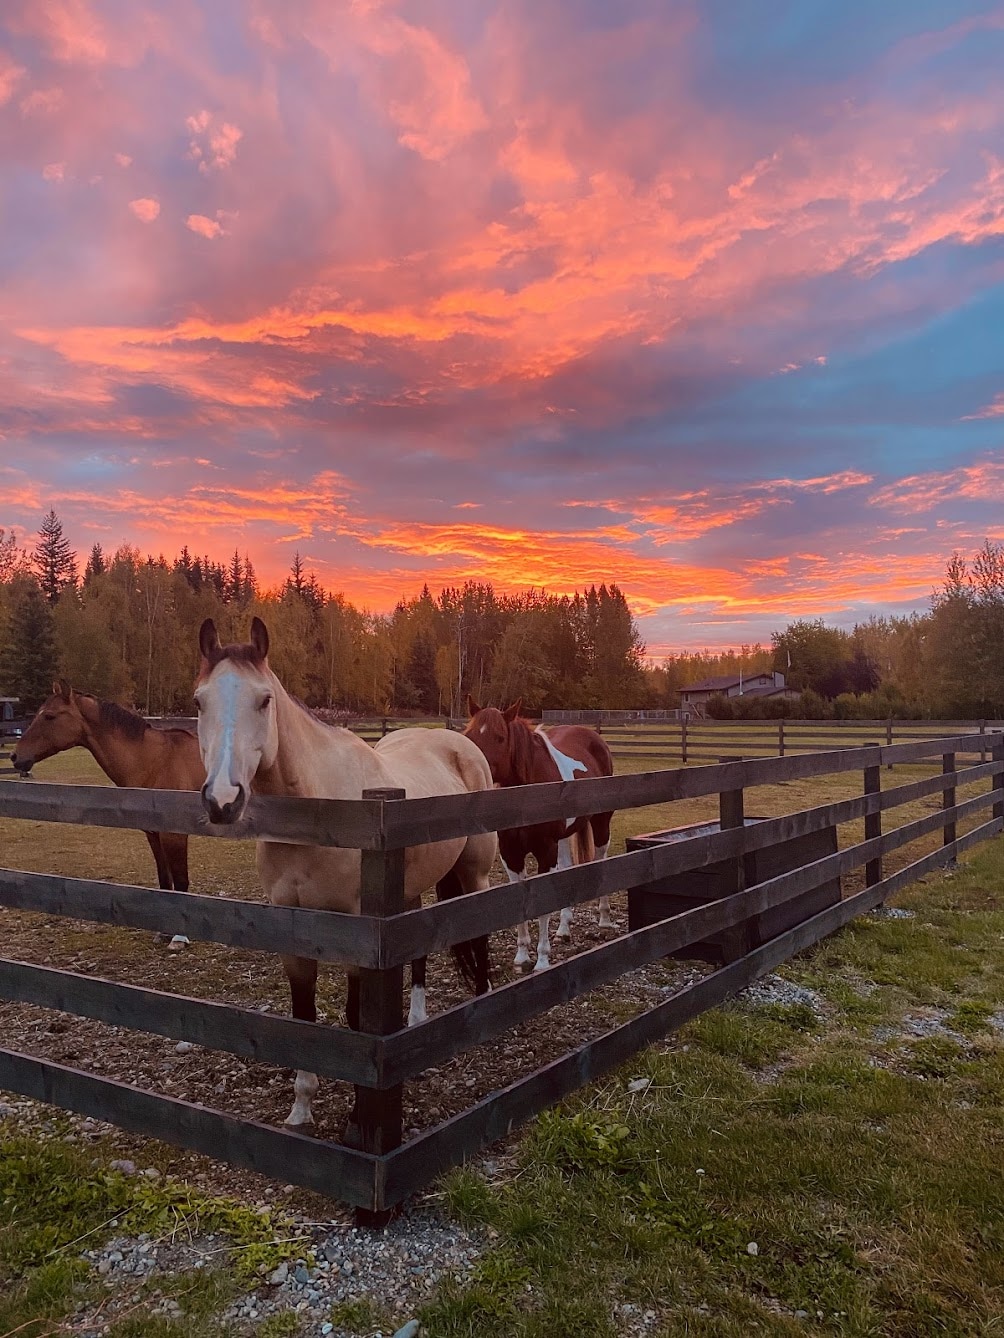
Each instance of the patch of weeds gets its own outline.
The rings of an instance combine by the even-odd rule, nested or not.
[[[299,1328],[299,1317],[292,1311],[283,1311],[271,1315],[256,1323],[255,1332],[256,1338],[294,1338]]]
[[[19,1338],[38,1338],[53,1331],[51,1321],[60,1319],[84,1296],[88,1270],[84,1261],[64,1258],[43,1263],[19,1281],[0,1290],[0,1334],[17,1334]]]
[[[916,1041],[908,1048],[904,1065],[907,1071],[919,1077],[942,1081],[958,1074],[966,1061],[965,1052],[952,1040],[941,1037],[928,1037]]]
[[[599,1116],[581,1111],[573,1115],[566,1115],[559,1111],[546,1111],[541,1115],[536,1132],[536,1140],[542,1154],[551,1166],[568,1173],[583,1172],[601,1167],[609,1168],[626,1165],[632,1157],[631,1129],[619,1119]]]
[[[392,1323],[386,1312],[368,1298],[357,1298],[336,1303],[329,1312],[329,1321],[355,1334],[367,1335],[378,1330],[390,1328]]]
[[[822,1022],[815,1010],[808,1003],[800,1002],[787,1004],[778,1002],[756,1005],[755,1011],[757,1015],[771,1019],[792,1030],[808,1033],[815,1033],[821,1030]]]
[[[793,1039],[791,1027],[766,1008],[745,1009],[732,1007],[713,1009],[688,1024],[682,1035],[688,1041],[753,1068],[759,1067],[776,1059],[791,1046]]]
[[[993,1013],[993,1008],[986,1001],[975,999],[968,999],[958,1004],[947,1020],[946,1025],[950,1028],[966,1035],[971,1035],[988,1029],[989,1020]]]
[[[445,1181],[446,1203],[452,1214],[464,1224],[490,1224],[496,1215],[496,1201],[491,1189],[483,1177],[472,1169],[465,1167],[451,1173]]]

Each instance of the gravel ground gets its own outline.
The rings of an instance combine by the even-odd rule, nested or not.
[[[755,982],[739,995],[739,999],[755,1007],[774,1005],[790,1006],[802,1005],[808,1007],[820,1020],[827,1014],[828,1007],[823,997],[814,990],[791,981],[775,973],[767,975]]]

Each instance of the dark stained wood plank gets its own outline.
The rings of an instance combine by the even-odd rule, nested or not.
[[[940,776],[884,792],[846,800],[738,829],[697,836],[685,842],[656,845],[599,862],[534,877],[518,883],[499,886],[395,916],[383,925],[381,935],[383,961],[403,963],[413,956],[446,950],[451,944],[481,933],[493,932],[562,908],[669,877],[875,813],[902,789],[909,799],[937,789],[945,778]],[[922,818],[914,835],[899,839],[900,843],[926,834],[940,819]],[[871,858],[876,858],[885,850],[896,846],[871,845]]]
[[[150,1032],[224,1051],[280,1067],[305,1067],[339,1080],[374,1084],[379,1077],[375,1043],[363,1034],[340,1028],[259,1013],[245,1008],[166,993],[48,967],[0,958],[0,997],[36,1005],[138,1031]]]
[[[864,791],[866,795],[880,794],[881,789],[881,769],[877,766],[869,766],[864,769]],[[882,832],[881,810],[868,813],[865,818],[865,840],[872,840],[880,837]],[[865,877],[866,885],[871,886],[880,882],[882,877],[882,861],[880,855],[867,863]]]
[[[374,849],[381,845],[380,805],[366,800],[328,800],[272,796],[251,798],[245,818],[235,825],[210,825],[198,795],[193,792],[24,782],[0,787],[0,816],[25,820],[69,823],[142,830],[174,832],[225,839],[263,838],[283,843]]]
[[[957,795],[954,782],[956,773],[956,753],[947,751],[943,756],[943,778],[951,778],[951,785],[946,785],[942,797],[942,807],[947,810],[954,808],[957,801]],[[943,835],[943,843],[947,845],[953,844],[957,838],[957,827],[955,822],[946,822]]]
[[[279,1181],[298,1185],[352,1205],[375,1206],[377,1162],[372,1156],[336,1144],[235,1117],[7,1049],[0,1049],[0,1089],[114,1124],[119,1127],[255,1171]]]
[[[418,844],[564,817],[651,805],[714,794],[722,791],[859,769],[870,762],[863,749],[848,749],[781,758],[770,757],[703,767],[676,768],[625,776],[512,787],[475,794],[406,800],[386,805],[386,841],[388,846]]]
[[[389,1156],[381,1186],[382,1201],[388,1206],[399,1202],[440,1173],[510,1132],[512,1128],[629,1058],[638,1051],[747,986],[760,975],[884,901],[892,892],[947,862],[950,848],[941,847],[884,881],[825,910],[734,963],[671,996],[661,1004],[504,1089],[412,1141]],[[996,818],[956,844],[965,848],[1000,830],[1003,822]]]
[[[191,939],[223,943],[235,947],[281,952],[324,960],[374,965],[379,961],[379,926],[372,918],[333,912],[317,911],[59,876],[0,869],[0,906],[159,932],[186,934]]]

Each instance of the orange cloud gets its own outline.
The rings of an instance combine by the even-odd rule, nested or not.
[[[941,503],[960,498],[982,501],[999,495],[1004,482],[1004,461],[986,460],[973,465],[946,471],[934,471],[924,474],[905,477],[881,489],[870,498],[871,504],[909,513],[920,513],[928,511]]]
[[[156,220],[160,212],[160,203],[154,198],[140,198],[129,202],[129,207],[136,218],[143,222],[149,223]]]

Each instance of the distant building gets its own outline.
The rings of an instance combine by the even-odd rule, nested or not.
[[[703,716],[707,704],[712,696],[777,697],[788,700],[797,700],[800,694],[786,685],[784,674],[779,671],[766,671],[749,675],[730,675],[713,677],[694,684],[687,685],[681,689],[681,708],[686,712]]]

